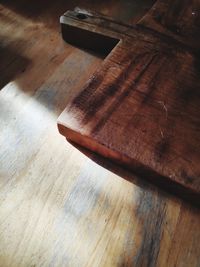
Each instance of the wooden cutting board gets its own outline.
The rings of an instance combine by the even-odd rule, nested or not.
[[[200,60],[199,56],[200,40],[200,1],[192,1],[170,0],[166,1],[158,0],[145,17],[134,26],[130,26],[117,22],[110,18],[87,11],[79,9],[65,13],[61,18],[63,39],[68,42],[86,49],[92,49],[96,51],[109,53],[98,70],[89,80],[79,95],[76,95],[73,101],[69,103],[58,119],[58,126],[60,133],[68,139],[117,162],[143,176],[159,182],[165,186],[172,186],[177,190],[199,201],[200,193]]]

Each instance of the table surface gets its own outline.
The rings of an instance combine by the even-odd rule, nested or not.
[[[86,151],[84,154],[65,140],[58,132],[56,124],[57,118],[66,105],[102,62],[102,58],[76,48],[64,43],[60,34],[59,16],[76,5],[92,8],[125,21],[136,22],[152,5],[153,1],[100,1],[39,1],[19,1],[1,1],[0,8],[0,137],[0,267],[37,266],[141,266],[200,266],[200,215],[199,210],[182,200],[163,191],[140,178]]]

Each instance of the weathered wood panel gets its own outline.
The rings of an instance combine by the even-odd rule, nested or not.
[[[69,33],[73,32],[69,38],[70,42],[81,45],[85,48],[94,48],[95,51],[100,51],[103,44],[110,50],[110,42],[106,40],[109,36],[111,40],[120,40],[99,69],[91,78],[82,90],[67,107],[58,120],[58,126],[61,133],[69,139],[122,164],[143,176],[167,185],[167,179],[171,186],[182,192],[186,196],[188,191],[188,198],[193,198],[199,201],[200,191],[200,120],[199,116],[200,100],[199,86],[200,80],[199,58],[192,51],[169,36],[160,35],[137,26],[133,27],[127,26],[122,23],[118,23],[109,18],[85,11],[76,10],[72,12],[67,12],[62,18],[63,36],[67,41]],[[99,46],[94,45],[89,47],[91,38],[89,33],[96,38],[102,38],[102,42],[98,41]],[[82,31],[81,39],[77,38]],[[174,182],[173,186],[170,181]]]
[[[200,0],[158,0],[154,5],[150,11],[137,23],[140,25],[142,25],[164,34],[170,36],[191,47],[199,50],[200,46]]]

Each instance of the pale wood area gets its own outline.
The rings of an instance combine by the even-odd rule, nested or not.
[[[0,1],[0,123],[1,127],[0,134],[0,267],[16,267],[61,266],[65,267],[100,266],[169,266],[198,267],[200,262],[200,218],[199,211],[185,202],[165,193],[136,177],[106,162],[104,166],[115,171],[118,175],[97,164],[97,158],[92,156],[93,161],[71,145],[58,133],[56,120],[68,101],[77,93],[103,60],[64,43],[60,34],[59,16],[76,5],[82,5],[79,1],[44,1]],[[130,11],[129,1],[101,1],[101,3],[86,1],[85,6],[118,17],[121,11],[122,19],[126,19],[123,7]],[[144,8],[150,6],[144,4]]]

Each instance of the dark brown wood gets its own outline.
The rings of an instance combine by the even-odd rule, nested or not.
[[[159,1],[138,26],[128,26],[104,16],[81,10],[69,11],[61,18],[63,37],[73,44],[101,52],[103,47],[104,52],[111,52],[104,61],[100,69],[95,73],[84,87],[81,93],[76,96],[72,102],[68,104],[65,110],[58,119],[59,132],[69,139],[121,164],[146,177],[157,181],[165,186],[171,186],[192,198],[199,200],[200,192],[200,168],[199,164],[200,158],[200,93],[199,89],[200,79],[200,63],[197,53],[197,46],[192,46],[183,40],[191,33],[193,39],[194,30],[189,31],[189,24],[183,39],[173,36],[177,33],[171,34],[163,30],[157,31],[158,26],[151,23],[154,10],[166,10],[167,14],[174,14],[174,8],[178,7],[185,12],[186,0],[181,6],[180,1],[175,1],[174,5],[169,1],[164,6],[163,1]],[[200,1],[194,1],[198,7]],[[190,15],[188,19],[184,17],[184,21],[189,21]],[[114,43],[118,43],[112,51]],[[168,19],[165,19],[166,25],[168,25]],[[150,30],[142,25],[151,27]]]
[[[200,0],[158,0],[154,5],[152,9],[140,20],[139,20],[138,24],[153,29],[158,32],[160,32],[166,35],[171,36],[177,40],[193,48],[199,49],[200,47]]]

